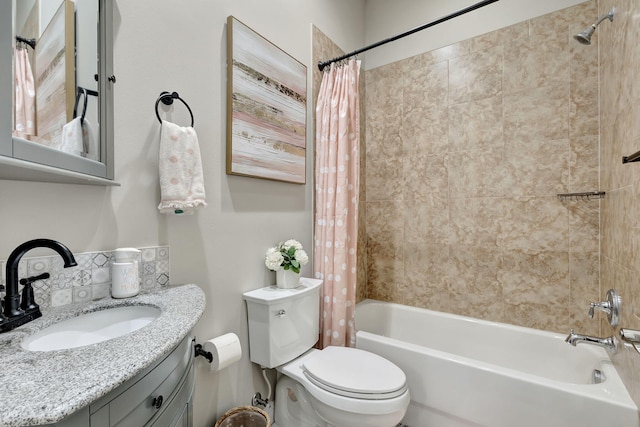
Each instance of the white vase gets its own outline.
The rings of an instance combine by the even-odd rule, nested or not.
[[[281,269],[276,272],[276,286],[279,288],[288,289],[295,288],[299,286],[300,278],[300,273],[296,273],[292,270],[287,270]]]

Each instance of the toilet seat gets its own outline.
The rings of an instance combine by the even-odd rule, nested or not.
[[[321,351],[317,351],[302,364],[302,370],[306,378],[316,386],[326,391],[340,396],[368,400],[375,400],[392,399],[403,395],[407,390],[406,376],[402,370],[389,361],[375,354],[355,348],[343,347],[327,347]]]

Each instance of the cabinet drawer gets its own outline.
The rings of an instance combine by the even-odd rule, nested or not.
[[[154,369],[116,398],[109,403],[109,411],[110,425],[121,427],[139,427],[147,423],[162,407],[158,408],[154,407],[154,399],[159,399],[162,395],[163,404],[169,403],[178,386],[181,379],[185,374],[192,363],[193,356],[191,340],[186,339]]]
[[[149,427],[165,427],[169,426],[173,427],[188,426],[192,425],[191,417],[192,419],[191,401],[195,384],[195,369],[192,363],[187,373],[183,379],[175,396],[172,400],[162,407],[161,411],[149,422]]]

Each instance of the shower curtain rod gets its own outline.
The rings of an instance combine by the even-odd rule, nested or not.
[[[317,63],[320,71],[323,71],[326,66],[339,61],[343,60],[388,43],[394,41],[449,20],[465,14],[500,0],[484,0],[475,4],[443,17],[431,22],[412,29],[403,33],[383,40],[327,61]]]

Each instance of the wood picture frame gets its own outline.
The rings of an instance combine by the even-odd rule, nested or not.
[[[230,15],[227,20],[227,73],[227,137],[226,170],[227,174],[253,177],[299,184],[306,184],[306,145],[307,67]]]

